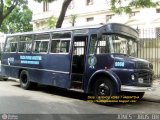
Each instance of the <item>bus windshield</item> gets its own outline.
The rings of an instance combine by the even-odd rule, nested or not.
[[[137,56],[137,42],[134,40],[130,38],[122,36],[116,35],[103,35],[102,39],[103,38],[106,42],[107,39],[109,43],[110,53],[116,53],[125,54],[135,57]]]
[[[94,46],[96,49],[96,54],[112,53],[115,54],[113,53],[120,54],[126,54],[130,56],[137,57],[137,44],[136,40],[132,39],[131,38],[119,35],[114,35],[116,34],[109,35],[103,34],[101,40],[97,41],[97,36],[95,36],[95,35],[91,37],[90,53],[94,54]],[[98,45],[97,43],[98,41]]]

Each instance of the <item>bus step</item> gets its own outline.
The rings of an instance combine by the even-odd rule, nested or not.
[[[83,76],[82,75],[78,75],[76,74],[71,76],[73,77],[71,78],[73,82],[76,81],[83,81]]]
[[[72,88],[68,90],[80,92],[84,92],[84,90],[80,89],[79,89]]]
[[[80,89],[82,89],[83,83],[84,82],[78,81],[72,81],[72,85],[71,88]]]
[[[84,74],[80,73],[72,73],[72,75],[75,75],[78,76],[76,75],[80,76],[84,76]]]
[[[72,81],[72,83],[82,84],[84,82],[80,81]]]

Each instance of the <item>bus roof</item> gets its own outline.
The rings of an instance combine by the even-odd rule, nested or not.
[[[90,29],[94,29],[98,30],[103,27],[104,29],[105,27],[107,34],[108,32],[111,33],[115,33],[120,32],[122,35],[122,31],[123,32],[129,36],[134,36],[134,38],[137,38],[138,36],[138,32],[134,29],[126,25],[117,23],[111,23],[107,24],[99,24],[95,25],[83,26],[70,27],[66,28],[58,28],[51,30],[39,31],[23,32],[21,33],[7,34],[7,36],[11,36],[26,35],[33,34],[46,33],[53,32],[68,31],[77,31],[76,34],[78,31],[76,30],[83,30],[90,31]],[[89,32],[83,32],[82,34],[86,33],[86,34]]]
[[[31,34],[46,33],[53,32],[68,31],[78,30],[87,29],[99,28],[104,25],[100,24],[97,24],[97,25],[82,26],[71,27],[63,28],[57,28],[49,30],[34,31],[26,32],[15,33],[11,34],[7,34],[7,36],[23,35]]]

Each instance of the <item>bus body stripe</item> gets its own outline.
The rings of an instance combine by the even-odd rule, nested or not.
[[[59,71],[52,70],[44,69],[33,68],[25,67],[17,66],[9,65],[1,64],[1,66],[12,67],[18,68],[29,69],[43,71],[45,71],[57,73],[69,74],[69,72]]]

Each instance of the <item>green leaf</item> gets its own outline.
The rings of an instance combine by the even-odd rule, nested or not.
[[[122,14],[120,13],[124,12],[128,14],[130,14],[132,11],[132,9],[137,8],[146,8],[155,7],[159,5],[159,2],[155,2],[152,0],[131,0],[133,1],[127,0],[111,0],[111,10],[116,13],[118,14]],[[127,3],[129,4],[124,6],[124,3],[127,2],[129,2]]]

